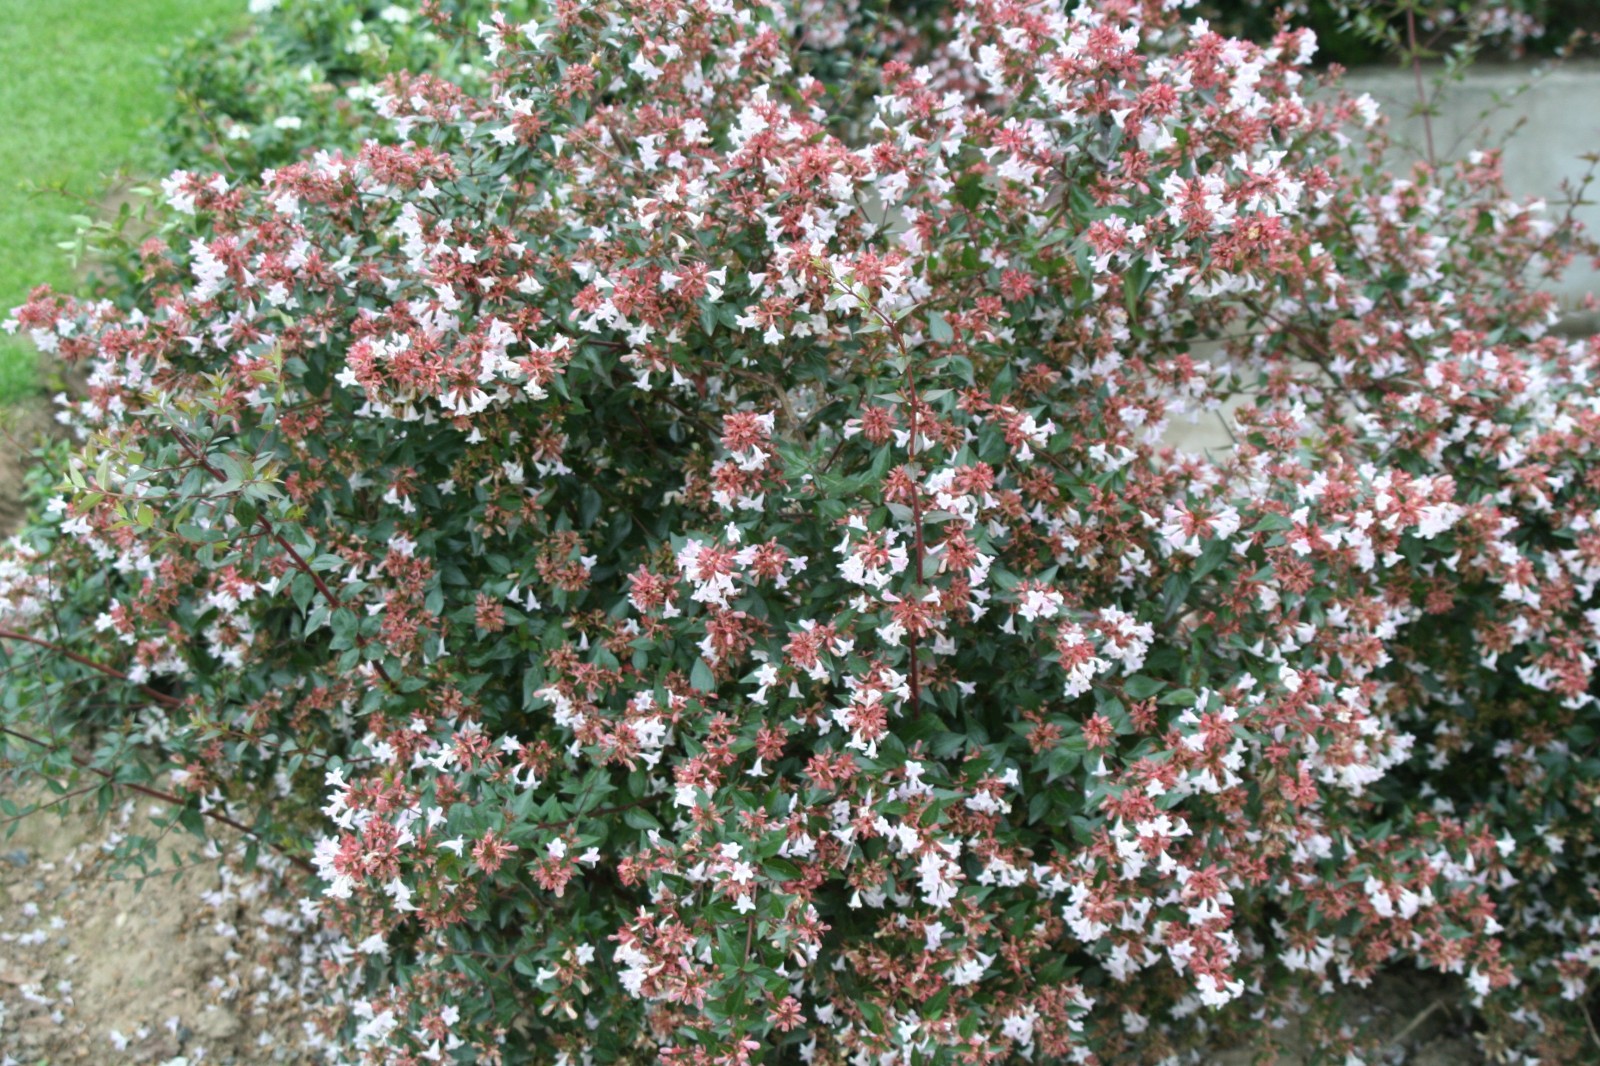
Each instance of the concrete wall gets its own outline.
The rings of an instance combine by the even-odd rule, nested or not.
[[[1447,84],[1438,100],[1438,113],[1431,118],[1436,158],[1458,159],[1476,147],[1504,147],[1507,184],[1515,195],[1545,197],[1550,203],[1550,217],[1559,218],[1564,212],[1563,181],[1579,182],[1591,164],[1580,157],[1600,151],[1600,62],[1569,62],[1553,69],[1532,64],[1474,66],[1462,81]],[[1348,74],[1344,83],[1353,93],[1369,92],[1380,104],[1398,141],[1418,158],[1426,158],[1423,120],[1414,114],[1418,98],[1413,72],[1398,67],[1385,69],[1359,69]],[[1600,293],[1600,272],[1587,263],[1576,261],[1557,291],[1564,309],[1573,310],[1586,292]],[[1575,211],[1591,235],[1600,235],[1600,206],[1600,202]],[[1424,86],[1432,92],[1432,72],[1424,68]],[[1600,185],[1594,186],[1586,198],[1600,201]]]
[[[1529,65],[1475,66],[1464,80],[1445,86],[1432,121],[1435,155],[1440,161],[1460,158],[1477,147],[1504,147],[1507,183],[1513,195],[1545,198],[1550,204],[1548,216],[1557,220],[1565,214],[1563,182],[1580,183],[1589,166],[1582,155],[1600,152],[1600,62],[1570,63],[1552,70]],[[1426,158],[1424,122],[1413,113],[1418,99],[1414,76],[1409,69],[1356,69],[1343,82],[1352,93],[1370,92],[1389,118],[1398,149],[1418,159]],[[1187,450],[1217,453],[1232,447],[1224,422],[1239,400],[1218,411],[1170,426],[1164,441]],[[1600,294],[1600,271],[1586,261],[1576,261],[1557,290],[1564,311],[1575,311],[1586,293]],[[1600,237],[1600,187],[1598,183],[1585,198],[1597,201],[1573,212],[1591,234]],[[1585,332],[1600,330],[1600,314],[1570,314],[1562,327]],[[1204,358],[1211,346],[1196,345],[1196,354]],[[1424,86],[1432,91],[1430,72],[1424,70]],[[1403,157],[1391,165],[1404,167]]]

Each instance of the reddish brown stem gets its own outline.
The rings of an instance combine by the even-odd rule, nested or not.
[[[275,529],[265,514],[257,512],[257,523],[266,535],[286,553],[295,567],[310,578],[318,592],[322,595],[332,610],[346,609],[346,605],[305,560],[301,554]],[[227,482],[227,475],[209,462],[200,448],[178,427],[174,425],[173,429],[186,453],[208,473],[216,479]],[[380,661],[373,660],[374,669],[384,682],[392,686],[393,682]]]
[[[921,508],[920,476],[912,484],[913,555],[912,560],[913,580],[920,601],[923,590],[923,571],[924,541]],[[917,458],[916,453],[918,428],[917,417],[919,398],[910,360],[907,355],[906,376],[910,407],[910,434],[907,463],[914,466]],[[921,715],[920,691],[919,641],[917,633],[911,633],[909,641],[910,659],[909,683],[914,717]],[[914,614],[913,618],[920,618],[920,614]]]
[[[81,665],[86,666],[118,680],[135,684],[139,690],[157,702],[170,707],[179,706],[182,701],[171,695],[137,682],[133,682],[130,676],[111,667],[101,664],[50,641],[15,631],[0,629],[0,640],[9,639],[28,643],[45,648]]]
[[[892,338],[905,362],[905,386],[909,408],[910,434],[908,444],[908,465],[914,467],[917,461],[918,411],[920,400],[912,361],[898,326],[891,320],[884,318]],[[914,477],[912,488],[913,549],[911,562],[914,586],[920,602],[923,591],[923,559],[925,550],[921,509],[920,477]],[[921,710],[920,689],[919,638],[914,631],[909,637],[908,644],[910,655],[909,684],[913,717],[919,717]]]
[[[869,305],[869,309],[882,323],[905,362],[905,386],[909,408],[910,433],[908,451],[908,465],[914,466],[917,458],[918,410],[920,403],[913,363],[898,324],[874,305]],[[913,570],[913,581],[919,601],[922,595],[924,543],[920,501],[920,478],[914,478],[912,489],[913,548],[911,563]],[[909,635],[908,645],[910,653],[909,686],[913,717],[919,717],[921,712],[920,689],[919,638],[914,632]]]

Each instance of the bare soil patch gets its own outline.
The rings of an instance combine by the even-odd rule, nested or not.
[[[164,836],[143,807],[128,802],[101,821],[83,811],[33,813],[17,822],[9,839],[0,840],[0,1045],[24,1064],[228,1064],[309,1063],[306,1002],[319,975],[306,964],[304,929],[292,891],[269,870],[246,871],[237,841],[205,846],[176,830]],[[134,836],[162,836],[157,859],[146,872],[118,867],[113,854]]]
[[[0,536],[10,535],[20,525],[24,512],[22,500],[23,479],[30,461],[30,454],[41,437],[55,433],[59,428],[51,417],[48,405],[42,398],[35,402],[10,406],[0,410]]]

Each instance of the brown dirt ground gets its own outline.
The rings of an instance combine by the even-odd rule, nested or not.
[[[177,830],[163,837],[148,871],[115,868],[112,855],[118,844],[136,835],[161,836],[145,806],[126,803],[101,820],[84,810],[41,811],[16,821],[9,839],[0,840],[0,1061],[29,1066],[80,1064],[210,1064],[244,1066],[315,1061],[301,1046],[305,1013],[295,897],[267,871],[244,872],[238,841],[224,841],[222,861],[207,857],[194,839]],[[47,794],[27,789],[19,799],[39,799]]]
[[[0,537],[10,535],[24,517],[20,494],[30,453],[40,435],[55,433],[57,428],[45,403],[41,401],[30,404],[0,408]]]

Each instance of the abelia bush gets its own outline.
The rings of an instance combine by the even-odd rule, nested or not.
[[[163,59],[163,76],[171,102],[157,129],[170,168],[200,168],[248,174],[292,162],[315,149],[359,144],[390,132],[365,101],[391,72],[440,73],[477,91],[486,86],[481,50],[469,45],[471,27],[498,9],[508,17],[527,18],[531,5],[525,0],[438,0],[423,4],[382,0],[250,0],[246,26],[207,27],[178,43]]]
[[[190,823],[227,820],[308,870],[306,910],[344,939],[327,964],[345,1062],[1156,1062],[1232,1035],[1267,1049],[1294,1020],[1332,1051],[1361,1054],[1365,1036],[1328,1015],[1329,993],[1399,966],[1459,975],[1488,1049],[1512,1061],[1576,1061],[1600,942],[1593,829],[1600,560],[1600,349],[1551,332],[1557,310],[1539,282],[1585,248],[1567,221],[1506,196],[1495,154],[1389,174],[1370,101],[1311,91],[1312,34],[1287,29],[1266,45],[1224,38],[1158,0],[954,3],[923,31],[891,21],[855,65],[839,63],[866,18],[852,4],[603,0],[481,25],[492,87],[474,95],[438,74],[392,76],[376,105],[397,141],[317,154],[248,179],[180,170],[164,183],[172,221],[143,247],[144,290],[136,310],[37,292],[14,324],[89,376],[66,412],[82,441],[57,493],[0,564],[8,756],[170,795]],[[1216,448],[1194,445],[1195,423],[1228,432]]]

